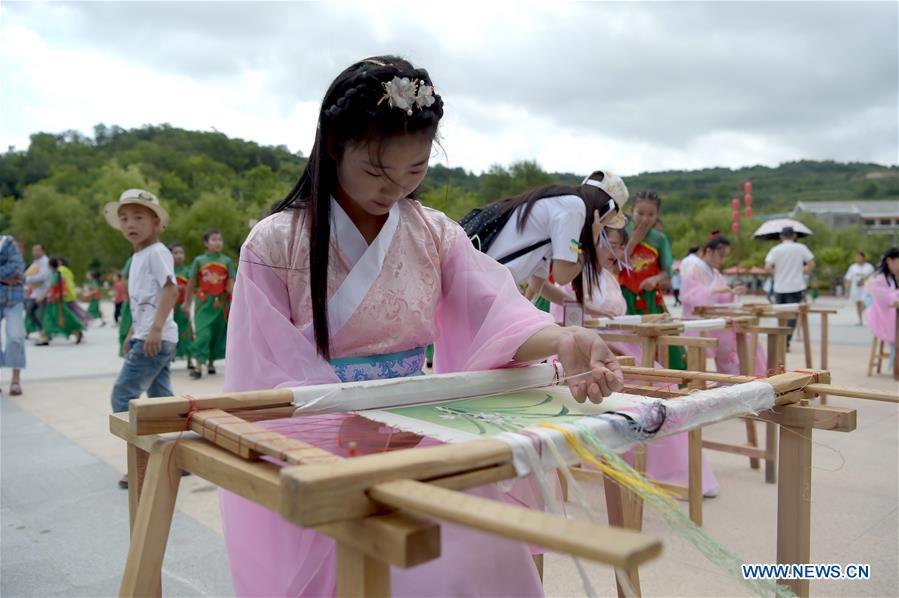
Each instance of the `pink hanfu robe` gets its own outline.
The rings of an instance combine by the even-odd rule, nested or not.
[[[682,279],[680,297],[683,304],[683,318],[692,317],[695,306],[734,302],[736,296],[732,292],[716,293],[712,289],[728,286],[720,272],[710,267],[706,262],[702,261],[689,269]],[[706,331],[707,337],[718,339],[718,345],[712,352],[718,373],[734,374],[738,375],[741,373],[736,334],[733,329]],[[766,352],[759,343],[756,353],[753,376],[767,377],[767,363]],[[687,333],[696,337],[700,334],[696,331],[690,331]]]
[[[439,372],[491,369],[510,365],[519,346],[535,332],[552,324],[549,315],[536,309],[520,294],[508,270],[474,248],[460,227],[443,214],[409,199],[396,204],[380,234],[369,247],[338,205],[332,201],[332,234],[328,273],[329,325],[334,359],[392,354],[435,343],[435,370]],[[308,259],[309,235],[303,210],[288,210],[268,217],[255,227],[242,248],[229,323],[225,390],[236,391],[337,382],[333,366],[317,356],[312,341]],[[292,525],[272,511],[223,490],[221,503],[223,524],[234,586],[238,596],[332,596],[336,593],[335,546],[329,537]],[[542,596],[542,587],[526,545],[449,524],[442,524],[441,558],[406,570],[391,569],[391,593],[400,596]],[[494,484],[470,491],[474,494],[501,501],[504,495]],[[292,431],[291,436],[310,441],[302,432]],[[291,420],[266,422],[273,428]],[[341,284],[361,271],[350,286]]]
[[[882,341],[894,346],[896,342],[896,310],[895,305],[899,300],[899,290],[891,285],[884,274],[878,272],[870,277],[864,289],[871,298],[871,303],[866,309],[864,313],[866,325],[873,335]]]

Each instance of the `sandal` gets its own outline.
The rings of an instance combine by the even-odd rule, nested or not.
[[[10,384],[9,394],[12,396],[17,396],[22,395],[22,391],[20,383],[14,382]]]
[[[214,366],[213,365],[209,365],[207,369],[207,373],[210,375],[214,375],[216,374],[216,370]]]
[[[189,374],[191,378],[195,379],[199,379],[202,377],[202,373],[200,369],[198,368],[195,368],[191,369]]]
[[[118,480],[118,484],[119,488],[124,489],[128,489],[129,485],[128,480],[128,476],[129,475],[125,474]]]
[[[76,343],[74,344],[79,344],[82,342],[83,338],[83,332],[79,331],[75,333]]]

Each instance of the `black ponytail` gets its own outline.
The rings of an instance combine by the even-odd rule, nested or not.
[[[899,247],[892,247],[884,254],[876,271],[883,274],[886,279],[891,285],[894,288],[899,288],[895,275],[889,270],[888,259],[899,259]]]

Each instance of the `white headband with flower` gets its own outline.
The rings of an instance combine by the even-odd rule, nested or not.
[[[412,114],[413,105],[421,109],[431,106],[435,101],[434,90],[433,86],[426,85],[421,80],[395,77],[391,81],[382,83],[385,92],[379,101],[378,105],[387,100],[390,107],[398,108],[404,110],[408,115]]]

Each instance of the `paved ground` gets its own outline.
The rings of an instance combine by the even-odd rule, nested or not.
[[[16,398],[4,397],[0,406],[0,592],[4,596],[110,596],[116,594],[127,550],[128,532],[127,496],[115,483],[125,468],[124,445],[107,432],[108,396],[120,363],[115,354],[115,331],[111,327],[90,329],[85,345],[58,342],[49,347],[28,347],[29,368],[22,377],[26,395]],[[812,556],[818,563],[871,563],[872,580],[861,582],[812,582],[813,594],[832,596],[895,596],[897,592],[897,548],[899,544],[897,473],[897,407],[880,403],[833,399],[833,403],[859,409],[859,429],[850,434],[816,432],[814,452]],[[231,594],[222,540],[215,487],[191,476],[182,482],[164,569],[165,594],[223,596]],[[706,530],[750,563],[774,560],[776,486],[764,484],[761,473],[749,468],[744,458],[713,452],[709,456],[722,487],[719,497],[704,501]],[[665,555],[640,571],[644,590],[648,596],[695,596],[746,595],[741,585],[709,566],[697,552],[666,530],[658,515],[647,513],[645,530],[664,539]],[[897,386],[887,375],[867,379],[864,374],[870,337],[865,329],[854,325],[855,317],[847,307],[831,323],[831,370],[840,385],[897,392]],[[585,595],[571,559],[550,555],[547,560],[545,587],[550,596]],[[194,382],[179,363],[174,376],[176,392],[209,393],[220,388],[221,375]],[[591,565],[589,574],[601,596],[615,593],[609,569]],[[706,437],[733,441],[742,438],[742,425],[727,423],[707,428]],[[803,367],[798,344],[789,357],[788,367]],[[818,340],[817,318],[813,318],[812,340]],[[602,506],[601,489],[590,489]]]

